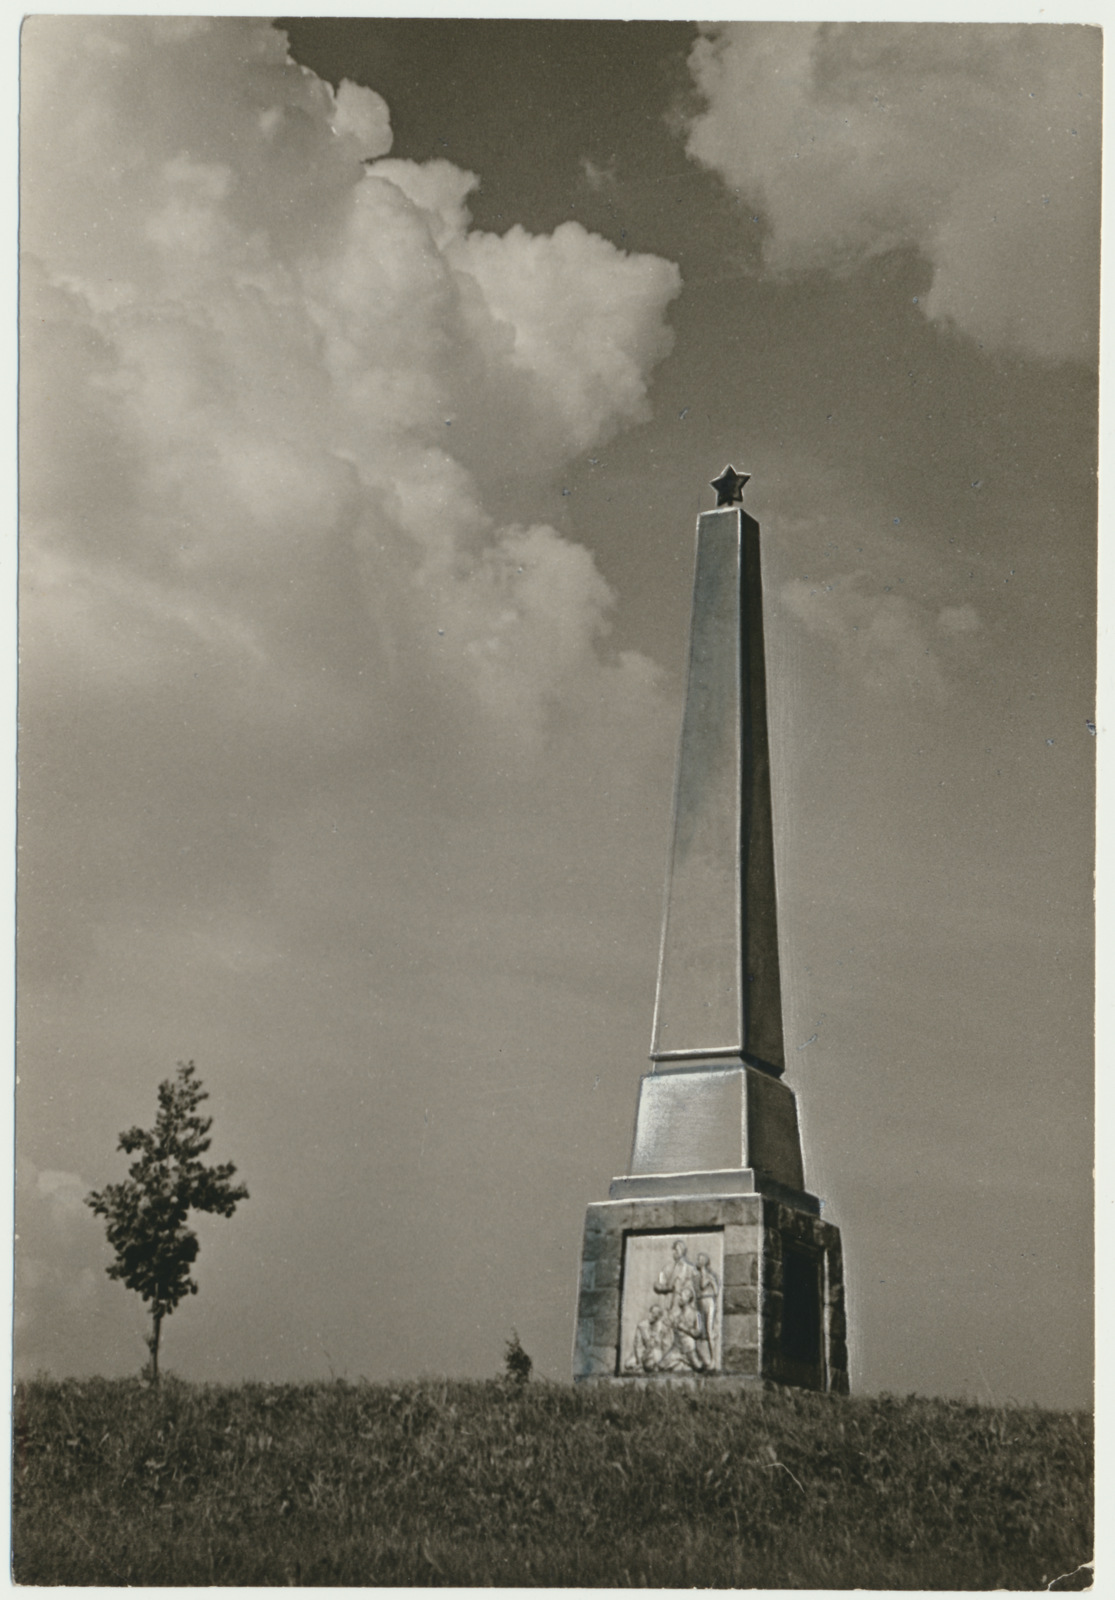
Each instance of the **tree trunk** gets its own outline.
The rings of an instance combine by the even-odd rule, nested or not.
[[[161,1328],[163,1313],[159,1311],[152,1311],[153,1325],[152,1333],[147,1342],[151,1353],[151,1373],[152,1385],[157,1387],[159,1382],[159,1367],[158,1363]]]

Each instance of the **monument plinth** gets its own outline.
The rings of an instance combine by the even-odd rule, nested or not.
[[[847,1368],[840,1231],[820,1216],[820,1201],[806,1191],[795,1099],[785,1082],[767,703],[759,526],[739,505],[747,478],[730,467],[714,482],[719,505],[699,517],[686,698],[676,772],[673,822],[651,1050],[652,1071],[641,1080],[630,1171],[611,1182],[608,1199],[587,1209],[574,1360],[574,1378],[731,1377],[847,1392]]]

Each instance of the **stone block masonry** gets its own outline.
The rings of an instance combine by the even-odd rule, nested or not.
[[[589,1205],[586,1218],[573,1362],[574,1379],[643,1382],[691,1381],[776,1384],[834,1393],[848,1393],[848,1369],[840,1230],[814,1213],[765,1194],[739,1195],[615,1200]]]

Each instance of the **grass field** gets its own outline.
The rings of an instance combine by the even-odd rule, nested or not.
[[[192,1386],[169,1379],[155,1392],[134,1381],[37,1381],[16,1387],[12,1574],[18,1583],[46,1585],[457,1585],[981,1589],[1084,1588],[1092,1550],[1091,1423],[1085,1415],[909,1398],[838,1398],[802,1393],[607,1387],[585,1391],[544,1383],[425,1381],[391,1386],[359,1384]]]

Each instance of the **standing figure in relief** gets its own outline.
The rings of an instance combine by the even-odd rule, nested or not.
[[[709,1256],[703,1252],[698,1254],[696,1266],[696,1294],[697,1304],[702,1320],[709,1364],[715,1365],[715,1342],[717,1330],[717,1315],[719,1300],[720,1280],[711,1266]]]
[[[670,1267],[661,1271],[654,1286],[656,1294],[670,1295],[666,1311],[672,1323],[680,1308],[682,1291],[694,1287],[698,1269],[687,1257],[687,1245],[683,1239],[674,1239],[673,1248],[674,1261]]]

